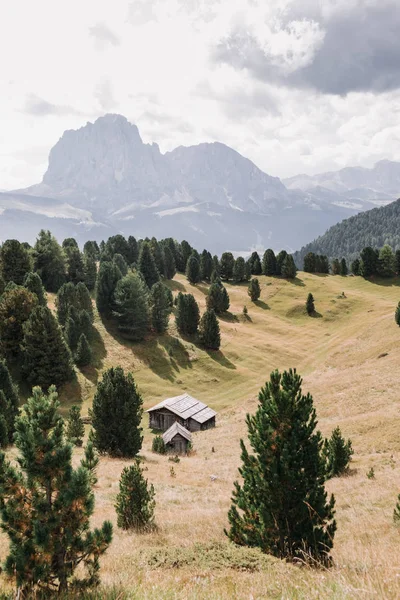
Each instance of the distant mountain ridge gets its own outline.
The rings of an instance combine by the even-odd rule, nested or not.
[[[214,252],[229,250],[245,251],[255,247],[294,250],[342,219],[374,206],[369,198],[353,202],[335,190],[326,188],[288,189],[279,178],[266,174],[252,162],[224,144],[217,142],[179,148],[162,154],[157,144],[143,144],[138,128],[121,115],[108,114],[76,130],[66,131],[50,152],[48,168],[41,183],[15,192],[0,193],[0,238],[20,236],[32,242],[38,231],[32,227],[41,219],[62,236],[73,236],[82,242],[91,237],[97,239],[117,232],[138,237],[152,236],[185,239],[200,249],[205,247]]]

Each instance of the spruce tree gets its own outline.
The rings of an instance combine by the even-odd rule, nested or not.
[[[96,485],[97,481],[97,468],[99,464],[99,457],[93,443],[90,439],[84,449],[84,457],[81,461],[81,466],[86,469],[89,473],[90,482],[92,486]]]
[[[283,264],[285,260],[288,255],[286,251],[282,249],[276,257],[276,275],[281,276],[282,274],[282,270]]]
[[[123,276],[127,275],[128,273],[128,265],[124,258],[121,254],[115,254],[113,258],[113,261]]]
[[[180,245],[180,249],[182,257],[182,267],[181,271],[186,273],[186,268],[188,260],[191,255],[193,251],[193,249],[189,243],[185,240],[183,240]]]
[[[271,249],[267,249],[264,254],[262,264],[262,274],[269,276],[273,276],[277,274],[277,260],[274,251]]]
[[[1,274],[2,278],[6,284],[11,281],[18,285],[22,285],[26,276],[32,269],[32,260],[29,252],[18,240],[6,240],[0,248],[0,258]]]
[[[378,270],[379,253],[371,247],[369,246],[362,249],[360,255],[361,260],[360,269],[360,274],[365,278],[367,278],[377,274]]]
[[[23,326],[38,303],[37,296],[33,294],[23,287],[17,286],[12,289],[5,291],[1,297],[0,302],[0,347],[2,355],[6,358],[12,360],[17,358],[20,353],[20,348],[23,338]]]
[[[151,288],[151,318],[152,326],[158,334],[163,334],[167,330],[170,312],[169,299],[167,292],[167,289],[163,283],[159,282]]]
[[[201,255],[200,260],[200,269],[201,279],[205,281],[210,281],[211,276],[213,269],[213,262],[211,253],[204,249]]]
[[[159,243],[155,237],[152,237],[149,243],[151,252],[152,253],[157,270],[160,276],[164,275],[165,269],[165,265],[163,247]]]
[[[58,320],[61,325],[65,325],[68,317],[69,311],[71,307],[77,307],[77,303],[76,292],[74,284],[70,282],[64,284],[59,288],[55,302],[57,310],[57,316]]]
[[[97,276],[97,268],[96,259],[91,255],[84,255],[84,282],[89,291],[93,291],[95,289]]]
[[[112,259],[116,253],[122,255],[126,262],[129,263],[130,260],[131,248],[128,242],[124,236],[120,234],[116,234],[116,235],[109,237],[106,243],[105,247],[105,251]]]
[[[343,276],[347,276],[348,272],[348,270],[347,263],[345,258],[342,258],[340,264],[340,275]]]
[[[303,269],[304,271],[309,273],[313,273],[317,272],[316,267],[316,256],[313,252],[309,252],[304,256]]]
[[[78,342],[80,334],[79,321],[73,318],[72,314],[77,318],[77,311],[72,306],[69,311],[68,315],[64,329],[64,335],[68,346],[72,352],[77,348]]]
[[[13,442],[13,436],[15,429],[15,420],[19,413],[19,402],[18,387],[13,382],[5,360],[0,360],[0,394],[2,395],[1,402],[1,408],[0,413],[4,420],[7,432],[8,440],[10,444]]]
[[[127,530],[131,529],[135,531],[142,532],[151,530],[154,526],[154,515],[155,503],[154,498],[155,492],[152,484],[149,485],[147,480],[144,478],[142,469],[139,460],[132,465],[124,468],[121,475],[119,486],[119,492],[117,496],[115,505],[117,516],[117,526],[123,529]]]
[[[85,434],[84,424],[82,420],[81,415],[80,407],[74,404],[69,411],[66,432],[66,439],[76,446],[81,447],[83,443],[84,434]]]
[[[351,264],[351,272],[356,276],[360,275],[360,261],[357,257]]]
[[[172,280],[176,273],[176,267],[174,255],[171,249],[168,245],[164,245],[163,249],[164,257],[164,275],[167,280]]]
[[[76,364],[80,367],[86,366],[90,364],[92,357],[92,351],[86,336],[84,333],[81,333],[78,341],[77,348],[75,356],[75,360]]]
[[[245,261],[243,257],[240,256],[236,258],[234,265],[233,274],[232,276],[235,283],[239,283],[245,280]]]
[[[183,294],[180,292],[177,298],[176,323],[179,332],[184,335],[193,335],[197,332],[200,319],[200,312],[199,307],[193,295],[191,294]]]
[[[188,281],[193,285],[199,282],[201,278],[200,271],[200,264],[196,256],[192,254],[189,258],[187,262],[186,269],[186,276]]]
[[[297,269],[292,255],[287,255],[282,265],[281,270],[281,274],[284,278],[289,279],[295,279],[297,274]]]
[[[66,262],[67,280],[75,284],[85,281],[84,264],[83,256],[78,247],[77,243],[75,241],[75,245],[68,245],[64,247],[64,251],[66,258]]]
[[[156,283],[160,280],[160,276],[157,269],[155,261],[148,242],[143,242],[140,252],[138,263],[138,269],[142,275],[149,289]]]
[[[222,280],[227,280],[232,279],[233,275],[235,260],[231,252],[224,252],[221,257],[219,268],[219,274]]]
[[[32,312],[29,318],[24,325],[23,353],[22,370],[28,382],[32,385],[39,385],[47,389],[52,384],[58,386],[72,379],[74,373],[72,365],[71,355],[60,328],[50,309],[46,307],[38,306]]]
[[[251,265],[248,259],[245,263],[245,270],[244,277],[244,281],[248,282],[250,281],[252,276],[251,269]]]
[[[248,294],[251,299],[252,302],[256,302],[260,297],[261,293],[261,291],[258,278],[252,278],[250,282],[248,289]]]
[[[39,305],[43,306],[47,306],[47,299],[46,295],[40,276],[36,273],[30,272],[25,276],[24,283],[24,287],[37,296],[38,301]]]
[[[400,302],[399,302],[396,309],[395,314],[395,320],[398,326],[400,326]]]
[[[0,511],[3,529],[10,539],[9,553],[5,561],[4,570],[9,577],[14,579],[20,595],[25,598],[36,596],[36,592],[53,596],[57,593],[66,593],[71,586],[79,589],[99,583],[99,558],[107,550],[112,538],[112,526],[110,522],[104,522],[101,528],[91,531],[89,527],[94,508],[94,496],[91,489],[89,472],[82,467],[72,468],[72,446],[65,442],[63,421],[59,414],[59,403],[55,388],[51,387],[47,396],[38,388],[33,388],[33,396],[28,400],[23,413],[16,421],[16,445],[19,451],[18,468],[7,461],[4,453],[0,453]],[[79,565],[87,571],[88,577],[79,580],[76,570]]]
[[[398,277],[400,274],[400,249],[397,249],[395,253],[395,272]]]
[[[199,330],[199,337],[201,342],[207,349],[214,350],[219,350],[221,342],[220,330],[218,320],[214,311],[208,309],[203,315],[200,321]]]
[[[40,276],[46,290],[50,292],[56,292],[66,280],[66,260],[65,255],[61,247],[49,231],[41,230],[33,250],[34,269]]]
[[[81,282],[76,285],[75,290],[76,306],[80,311],[85,310],[89,315],[92,322],[93,322],[94,318],[93,306],[91,297],[88,289],[84,283]]]
[[[93,400],[92,421],[94,432],[93,442],[100,453],[106,453],[112,456],[119,456],[129,458],[136,456],[141,449],[143,437],[141,428],[142,406],[143,401],[131,373],[125,374],[121,366],[107,370],[103,375],[102,380],[98,383],[96,393]]]
[[[222,284],[220,280],[216,282],[211,284],[206,299],[206,304],[208,309],[212,309],[218,314],[228,311],[230,305],[230,301],[229,296],[226,289]]]
[[[215,277],[219,277],[220,275],[220,263],[217,255],[214,255],[212,259],[213,263],[212,275],[215,274]],[[211,282],[213,282],[213,280],[211,277]]]
[[[111,316],[112,312],[115,307],[114,302],[114,295],[117,284],[122,277],[121,273],[115,264],[111,262],[105,261],[100,264],[96,285],[96,304],[99,314],[107,318]]]
[[[127,261],[129,265],[133,265],[133,264],[137,263],[138,258],[139,254],[137,239],[132,235],[128,237],[129,256],[127,257]]]
[[[315,309],[314,298],[311,292],[308,295],[306,302],[306,310],[308,315],[310,316],[314,314],[315,313]]]
[[[327,502],[327,494],[324,487],[325,467],[321,454],[322,444],[321,434],[316,431],[317,422],[312,396],[302,394],[301,386],[302,380],[294,369],[281,373],[274,371],[259,395],[259,405],[255,415],[247,415],[246,420],[251,451],[250,453],[241,439],[241,454],[242,466],[239,471],[243,479],[243,484],[235,483],[232,499],[233,503],[228,514],[231,529],[226,533],[232,541],[240,545],[257,547],[280,558],[298,558],[330,564],[329,552],[332,547],[336,524],[334,518],[334,496]]]
[[[262,273],[262,267],[260,257],[259,255],[255,250],[250,257],[249,262],[250,262],[251,274],[254,275],[261,275]]]
[[[382,277],[388,278],[395,276],[395,256],[390,246],[386,244],[381,249],[379,253],[378,270],[378,274]]]
[[[149,298],[148,290],[141,276],[135,272],[131,272],[119,281],[116,288],[114,297],[115,309],[113,313],[116,319],[119,332],[125,337],[134,341],[139,341],[143,340],[150,327],[150,321]]]
[[[350,439],[346,441],[342,436],[340,428],[338,426],[332,433],[331,437],[325,440],[323,451],[323,455],[326,461],[326,479],[343,475],[348,469],[349,463],[354,452],[352,447],[352,443]]]
[[[88,312],[86,310],[82,310],[80,311],[79,312],[79,329],[80,333],[83,333],[88,339],[92,336],[93,332],[93,324]]]
[[[84,256],[86,257],[90,256],[91,257],[95,260],[99,260],[100,251],[99,247],[96,241],[92,241],[88,240],[90,241],[85,242],[83,249]]]

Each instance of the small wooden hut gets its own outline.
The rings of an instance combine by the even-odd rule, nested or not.
[[[186,428],[182,426],[176,421],[163,435],[163,439],[166,449],[167,453],[180,454],[187,454],[192,438],[191,434]]]
[[[149,416],[149,424],[150,428],[163,431],[167,431],[175,421],[188,430],[193,432],[207,429],[215,427],[216,412],[205,404],[185,393],[176,397],[166,399],[148,410]]]

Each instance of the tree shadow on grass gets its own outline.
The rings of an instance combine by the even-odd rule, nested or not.
[[[104,363],[104,359],[107,355],[107,351],[105,347],[103,339],[97,329],[94,326],[89,341],[92,352],[92,359],[90,364],[86,366],[81,368],[81,372],[84,374],[87,379],[96,384],[98,380],[98,372],[101,371]]]
[[[270,310],[270,308],[268,304],[261,300],[258,300],[254,302],[255,305],[263,309],[264,310]]]
[[[175,280],[165,280],[163,283],[172,291],[178,291],[185,292],[186,290],[185,286],[181,283]]]
[[[238,316],[228,311],[225,312],[217,315],[219,319],[225,322],[239,322],[239,320]]]
[[[297,277],[293,278],[295,279],[287,279],[288,282],[293,284],[294,285],[302,287],[305,287],[305,285],[303,281]]]
[[[323,316],[322,314],[317,311],[315,311],[310,315],[308,315],[312,318],[322,318]]]
[[[207,353],[210,358],[224,367],[232,370],[236,370],[236,366],[224,355],[222,351],[218,350],[219,351],[213,350],[206,350]]]
[[[194,286],[206,296],[208,295],[209,287],[209,286],[203,283],[204,284],[199,284],[201,283],[195,285],[197,286]]]

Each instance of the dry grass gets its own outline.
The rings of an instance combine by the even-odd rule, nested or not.
[[[400,418],[398,398],[399,330],[393,319],[400,292],[396,285],[366,282],[360,278],[325,277],[301,273],[295,283],[261,277],[262,294],[260,303],[251,304],[244,286],[227,286],[231,300],[231,314],[221,320],[222,346],[220,353],[207,353],[190,340],[181,340],[171,322],[169,334],[137,346],[120,340],[114,330],[97,320],[94,366],[87,369],[62,394],[63,412],[80,397],[85,414],[91,403],[97,379],[102,370],[112,365],[121,365],[133,372],[143,395],[146,408],[163,398],[186,390],[208,403],[219,412],[216,429],[194,435],[195,454],[173,465],[177,476],[171,479],[168,458],[151,454],[151,434],[146,428],[143,452],[148,477],[156,489],[158,530],[148,535],[138,535],[122,532],[116,528],[113,544],[102,562],[102,579],[105,586],[124,588],[128,598],[165,599],[231,599],[236,598],[305,599],[395,599],[400,597],[400,532],[393,524],[392,515],[400,485]],[[355,451],[352,476],[329,481],[328,488],[336,495],[338,528],[333,552],[335,566],[328,571],[295,566],[242,549],[231,549],[224,536],[231,491],[239,463],[239,438],[245,436],[244,414],[255,409],[257,393],[273,369],[295,366],[304,377],[304,389],[313,394],[322,433],[327,434],[337,425],[352,439]],[[106,518],[116,522],[113,506],[120,473],[126,461],[102,458],[99,471],[94,522],[99,523]],[[179,275],[171,285],[174,291],[192,291],[204,309],[205,286],[192,287]],[[318,315],[311,319],[304,311],[305,300],[310,290],[314,296]],[[4,557],[8,542],[0,537],[0,554]],[[375,471],[376,479],[368,479],[365,474],[372,466]],[[249,321],[241,315],[244,303],[249,309]],[[78,448],[75,459],[79,460],[82,450]],[[209,475],[217,475],[217,480],[212,482]],[[114,598],[125,598],[116,591]]]

